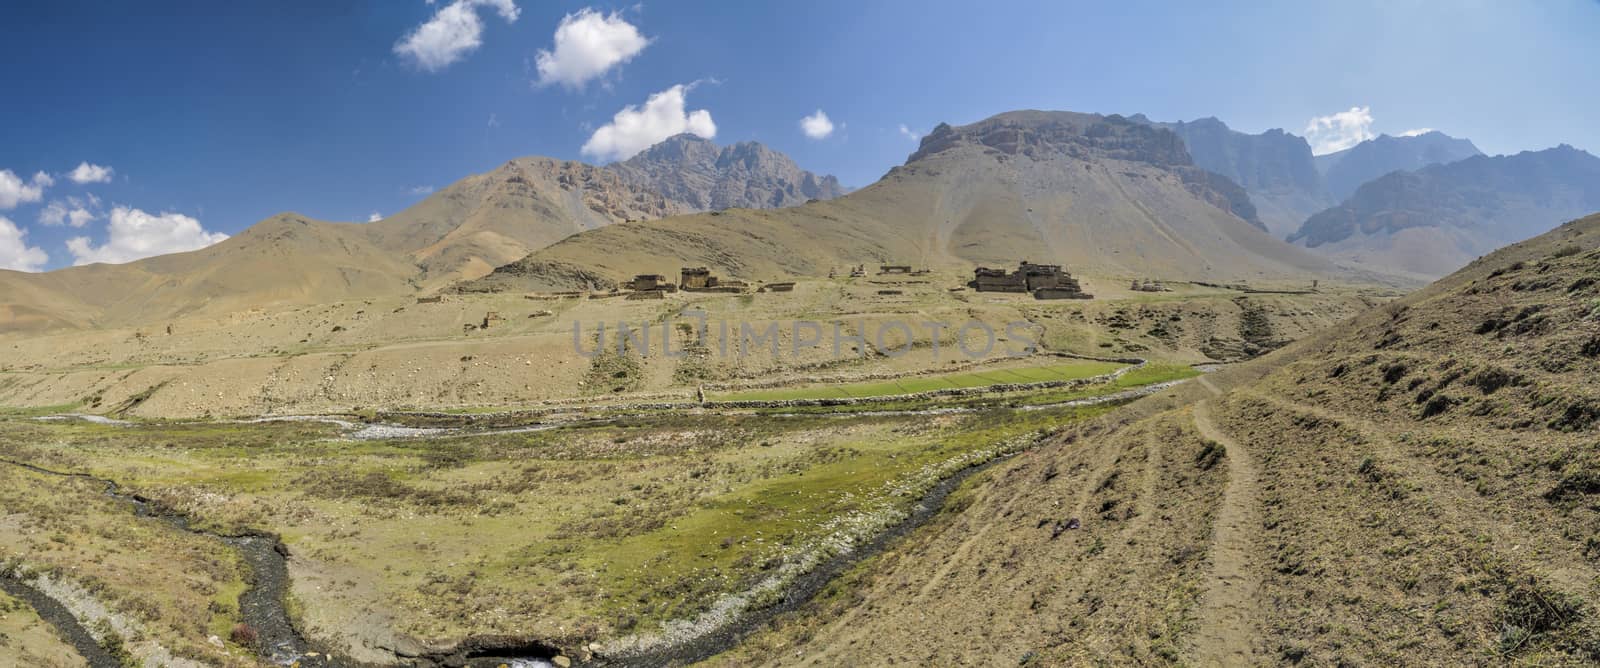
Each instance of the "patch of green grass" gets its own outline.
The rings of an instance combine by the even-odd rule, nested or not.
[[[844,442],[813,453],[816,463],[801,471],[764,480],[706,499],[665,527],[613,543],[589,543],[581,562],[600,573],[600,587],[628,595],[609,599],[612,614],[631,615],[641,623],[691,617],[711,604],[719,594],[740,590],[753,584],[774,566],[771,556],[824,539],[829,520],[854,512],[870,510],[886,500],[902,510],[916,503],[918,496],[886,497],[888,487],[920,470],[1020,436],[1051,431],[1063,425],[1102,413],[1106,408],[1092,407],[1019,414],[972,415],[954,428],[887,439],[873,438]]]
[[[72,403],[49,406],[29,407],[14,407],[0,406],[0,418],[27,418],[40,417],[65,413],[69,413],[80,410],[83,405],[81,401]]]
[[[735,392],[711,396],[712,401],[767,401],[889,396],[918,393],[946,389],[973,388],[1001,384],[1078,380],[1112,372],[1125,365],[1117,363],[1082,360],[1054,364],[1008,369],[992,369],[923,376],[912,376],[894,380]]]
[[[246,581],[239,579],[219,588],[212,598],[209,611],[210,615],[206,627],[208,634],[227,639],[233,626],[240,621],[238,604],[239,598],[249,587]]]
[[[939,408],[1011,408],[1029,406],[1041,406],[1097,397],[1153,384],[1196,377],[1202,373],[1187,365],[1171,363],[1152,363],[1124,374],[1113,382],[1073,389],[1045,389],[936,400],[917,400],[889,401],[840,406],[808,406],[759,409],[759,413],[800,414],[814,413],[828,414],[864,412],[929,410]]]

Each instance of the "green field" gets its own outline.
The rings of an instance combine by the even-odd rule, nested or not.
[[[916,376],[893,380],[746,391],[710,395],[710,399],[718,401],[766,401],[877,397],[910,394],[945,389],[973,388],[1004,384],[1075,380],[1106,374],[1126,366],[1120,363],[1083,360],[1076,360],[1047,365]]]

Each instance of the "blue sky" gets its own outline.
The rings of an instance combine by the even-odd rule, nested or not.
[[[0,62],[9,85],[0,101],[0,260],[0,266],[38,270],[94,260],[115,261],[214,241],[282,210],[335,221],[397,212],[452,181],[527,154],[605,162],[663,129],[715,130],[716,142],[757,139],[855,187],[870,183],[916,148],[914,136],[942,121],[960,124],[1019,107],[1147,115],[1162,121],[1214,116],[1250,133],[1278,126],[1301,135],[1313,118],[1346,112],[1339,136],[1433,128],[1470,139],[1492,154],[1563,144],[1600,151],[1600,3],[1595,0],[1293,3],[1021,2],[652,2],[616,5],[518,0],[287,2],[80,3],[64,0],[0,7]],[[822,109],[833,128],[826,136],[807,136],[800,121]],[[619,131],[601,131],[629,105],[644,111]],[[565,18],[573,28],[560,47],[555,36]]]

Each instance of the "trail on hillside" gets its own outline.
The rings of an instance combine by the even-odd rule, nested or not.
[[[1252,663],[1254,631],[1252,621],[1261,580],[1254,563],[1260,530],[1257,474],[1251,456],[1241,444],[1217,428],[1212,419],[1209,400],[1195,404],[1192,415],[1194,425],[1201,436],[1225,447],[1228,481],[1216,519],[1212,544],[1209,551],[1212,569],[1204,585],[1190,659],[1199,666],[1238,666]],[[1198,379],[1214,396],[1222,393],[1206,377]]]
[[[1454,532],[1469,540],[1490,539],[1483,543],[1492,552],[1500,553],[1509,562],[1518,561],[1516,553],[1533,550],[1542,566],[1540,573],[1569,592],[1585,594],[1592,589],[1585,557],[1575,543],[1561,537],[1570,527],[1531,523],[1477,493],[1472,484],[1445,474],[1434,464],[1403,446],[1389,435],[1394,432],[1366,418],[1347,414],[1282,397],[1250,391],[1243,394],[1286,412],[1315,416],[1355,431],[1367,443],[1375,448],[1376,461],[1415,486],[1422,493],[1410,496],[1409,502],[1424,509],[1437,519],[1440,529]]]

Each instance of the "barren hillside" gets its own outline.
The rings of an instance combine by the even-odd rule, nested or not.
[[[611,170],[577,162],[535,157],[514,160],[488,173],[468,177],[440,191],[415,206],[363,228],[376,244],[394,253],[407,255],[420,265],[429,285],[482,276],[498,266],[576,233],[627,220],[654,218],[690,211],[653,190],[629,183]]]
[[[253,310],[303,306],[384,296],[401,296],[475,278],[573,234],[621,222],[693,212],[738,195],[732,202],[785,206],[810,196],[829,197],[840,191],[837,182],[802,171],[781,154],[752,143],[726,149],[717,169],[705,174],[699,155],[673,153],[668,145],[631,170],[537,157],[515,159],[492,171],[464,178],[400,213],[370,224],[328,223],[287,212],[262,221],[220,244],[188,253],[154,257],[122,265],[74,267],[41,274],[0,271],[0,333],[158,323],[189,313],[219,316]],[[704,201],[661,194],[666,173],[694,176],[693,185],[723,195]]]
[[[41,329],[35,323],[81,327],[141,323],[159,323],[191,313],[220,314],[262,308],[312,304],[410,292],[418,269],[404,258],[368,242],[360,225],[317,221],[288,212],[262,221],[236,236],[208,248],[190,252],[159,256],[121,265],[99,264],[26,275],[6,271],[4,279],[11,287],[0,294],[5,307],[19,316],[16,320],[0,320],[0,331]]]
[[[1591,380],[1599,369],[1600,217],[1591,217],[1488,256],[1425,290],[1277,353],[1160,397],[1021,456],[972,485],[936,527],[859,569],[811,608],[721,659],[725,665],[883,663],[931,664],[1394,665],[1591,665],[1600,658],[1596,545],[1600,543],[1595,434],[1600,408]]]

